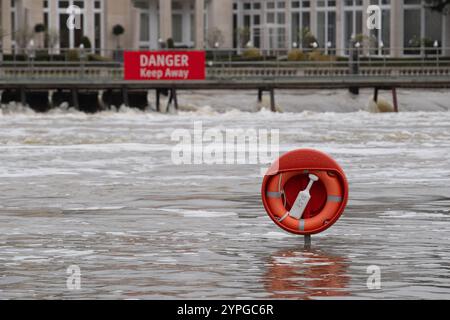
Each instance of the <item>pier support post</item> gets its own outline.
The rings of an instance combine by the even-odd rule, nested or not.
[[[26,96],[26,92],[25,88],[20,88],[20,101],[22,105],[22,106],[26,106],[27,105]]]
[[[399,112],[398,101],[397,94],[397,90],[396,88],[392,88],[392,92],[394,108],[394,111],[398,113]]]
[[[125,86],[122,90],[122,92],[123,102],[125,106],[130,107],[130,103],[129,99],[128,90]]]
[[[311,235],[305,235],[304,240],[304,248],[306,249],[310,249],[311,247],[312,242],[312,238]]]
[[[156,111],[159,112],[160,112],[160,89],[156,89]]]
[[[258,102],[261,103],[262,103],[263,97],[263,89],[258,89]]]
[[[72,97],[73,107],[77,109],[78,111],[80,106],[80,104],[79,106],[78,91],[76,89],[72,89]]]
[[[360,90],[359,87],[350,87],[349,90],[350,93],[354,95],[359,95]]]
[[[376,102],[377,104],[378,100],[379,88],[376,87],[374,90],[374,102]]]
[[[178,110],[178,103],[177,92],[175,88],[171,88],[169,92],[169,99],[167,105],[166,112],[168,113],[172,104],[173,103],[175,110]]]
[[[171,103],[172,105],[173,98],[173,94],[172,90],[170,90],[169,97],[166,108],[166,113],[169,113],[170,107]]]
[[[270,90],[270,100],[271,110],[272,112],[276,112],[275,95],[274,89],[272,87]]]
[[[179,110],[177,109],[179,108],[178,103],[177,90],[174,88],[172,88],[172,97],[175,109],[175,110]]]

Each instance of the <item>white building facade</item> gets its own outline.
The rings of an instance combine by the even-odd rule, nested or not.
[[[103,54],[118,47],[129,49],[158,49],[171,37],[176,47],[193,48],[199,49],[217,47],[224,49],[243,47],[249,45],[265,50],[301,48],[309,45],[305,41],[305,33],[313,36],[321,49],[330,54],[346,55],[352,39],[363,41],[366,54],[379,55],[390,55],[396,57],[424,54],[422,47],[437,44],[442,48],[450,47],[450,17],[425,8],[422,0],[44,0],[0,0],[0,27],[2,31],[1,42],[4,53],[11,52],[16,47],[25,46],[30,37],[35,37],[32,30],[38,24],[44,24],[47,30],[47,36],[42,35],[35,40],[40,47],[74,48],[79,46],[83,37],[88,37],[94,51]],[[378,30],[369,30],[366,22],[368,18],[367,9],[369,5],[379,5],[382,10],[382,28]],[[80,9],[76,13],[80,28],[68,29],[67,22],[73,13],[67,9],[74,6]],[[112,28],[120,24],[126,32],[120,37],[113,36]],[[441,50],[442,54],[450,55],[450,50]]]
[[[233,4],[233,30],[235,30],[233,42],[236,47],[246,42],[239,38],[248,37],[249,43],[264,50],[300,48],[307,46],[302,39],[307,31],[317,39],[317,45],[326,52],[341,55],[345,55],[352,39],[361,39],[364,43],[367,52],[371,54],[398,56],[421,54],[417,47],[437,44],[441,47],[450,47],[450,17],[426,8],[422,0],[235,0]],[[378,30],[369,30],[367,24],[368,15],[367,10],[370,5],[377,5],[381,8],[382,20],[382,28]],[[448,50],[442,53],[450,54]]]

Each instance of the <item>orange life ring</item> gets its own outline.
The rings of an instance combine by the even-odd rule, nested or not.
[[[262,197],[265,208],[272,220],[280,227],[289,232],[300,235],[308,235],[320,233],[332,226],[342,215],[348,200],[348,184],[344,172],[336,162],[325,154],[314,150],[304,149],[291,152],[281,157],[269,170],[264,179],[262,189]],[[306,189],[310,190],[310,198],[306,201],[302,215],[294,217],[291,211],[300,192]],[[308,185],[311,177],[315,177],[316,183]]]

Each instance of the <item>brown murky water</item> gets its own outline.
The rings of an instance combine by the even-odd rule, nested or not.
[[[0,298],[117,298],[121,299],[172,298],[288,298],[292,299],[365,298],[450,299],[450,112],[406,112],[399,114],[371,114],[363,111],[347,113],[315,113],[309,112],[274,114],[264,111],[253,113],[234,110],[219,114],[208,108],[201,108],[194,112],[182,112],[177,115],[161,115],[124,110],[120,113],[104,113],[90,116],[74,112],[64,112],[42,115],[20,112],[0,115]],[[343,218],[327,232],[313,238],[311,250],[303,249],[303,239],[281,232],[267,217],[260,200],[260,165],[219,165],[175,166],[170,158],[174,143],[170,138],[175,129],[193,129],[193,121],[202,121],[204,128],[271,128],[280,130],[281,152],[303,147],[313,147],[327,152],[337,159],[347,173],[351,189],[349,206]],[[66,288],[67,267],[77,264],[81,270],[81,290],[70,291]],[[372,291],[367,288],[367,266],[380,266],[382,289]]]

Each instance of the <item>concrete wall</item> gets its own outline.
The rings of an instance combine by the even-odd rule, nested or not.
[[[42,24],[43,22],[43,1],[29,0],[22,0],[23,2],[23,7],[26,11],[24,24],[29,26],[29,28],[34,29],[35,24]]]
[[[10,1],[8,0],[0,0],[0,30],[2,37],[2,44],[3,52],[9,54],[7,53],[11,53],[11,16],[10,14],[11,10],[10,5]]]
[[[233,0],[210,0],[207,11],[208,17],[208,26],[210,30],[215,28],[220,29],[224,38],[224,43],[220,45],[223,48],[231,48],[233,43]]]
[[[445,54],[448,56],[450,56],[450,15],[446,17],[445,34],[445,40],[443,44],[443,46],[447,48]]]
[[[134,45],[133,40],[133,36],[136,32],[134,22],[132,18],[133,5],[131,0],[105,0],[105,21],[104,25],[105,29],[104,33],[105,35],[105,46],[109,49],[115,49],[117,46],[117,37],[113,36],[112,30],[115,25],[119,24],[123,26],[126,32],[120,37],[120,44],[121,48],[133,48]]]
[[[163,41],[167,41],[167,39],[172,38],[172,1],[170,0],[159,0],[160,20],[159,18],[160,24],[160,37]]]
[[[205,26],[204,22],[205,4],[205,0],[195,0],[195,29],[196,27],[195,34],[195,45],[197,49],[203,49],[205,45]]]
[[[38,24],[43,24],[44,20],[43,13],[43,1],[27,0],[22,0],[23,4],[24,16],[22,17],[25,21],[20,21],[21,25],[30,30],[34,32],[34,27]],[[35,42],[36,47],[40,48],[44,47],[44,33],[40,33],[39,35],[35,35],[33,38]]]
[[[399,57],[403,54],[402,50],[403,46],[403,39],[404,19],[404,15],[403,4],[399,1],[391,1],[391,47],[392,49],[390,54],[395,57]]]

